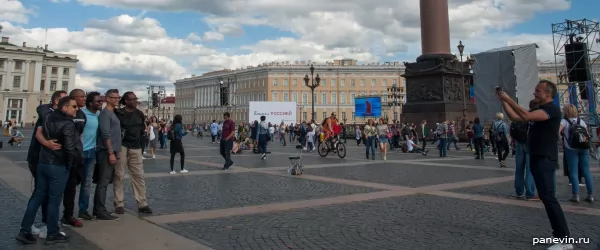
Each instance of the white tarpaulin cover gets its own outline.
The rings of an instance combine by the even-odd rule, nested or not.
[[[479,118],[483,121],[490,121],[494,119],[497,112],[503,112],[501,104],[495,96],[495,87],[499,86],[512,98],[516,100],[519,105],[528,108],[529,103],[533,98],[533,93],[535,86],[538,82],[538,75],[536,49],[537,44],[526,44],[500,48],[487,51],[473,55],[475,59],[473,66],[474,82],[474,97]]]

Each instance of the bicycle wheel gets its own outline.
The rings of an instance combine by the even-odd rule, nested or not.
[[[345,158],[346,154],[346,151],[345,144],[341,142],[338,142],[336,146],[337,156],[338,154],[339,158]]]
[[[318,144],[317,145],[317,150],[318,154],[322,157],[326,157],[328,155],[329,151],[327,146],[326,143],[319,140]]]

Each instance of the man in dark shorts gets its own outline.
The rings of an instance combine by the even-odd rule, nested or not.
[[[509,118],[513,121],[518,122],[530,122],[531,124],[527,138],[527,146],[530,157],[530,167],[539,196],[543,203],[553,231],[553,238],[564,238],[570,236],[566,219],[562,209],[555,195],[555,172],[558,167],[558,132],[562,116],[561,111],[559,106],[553,103],[553,99],[557,94],[557,88],[555,84],[546,80],[542,80],[537,85],[534,92],[535,101],[540,105],[537,109],[530,112],[516,103],[504,92],[499,89],[496,90],[498,99],[501,100],[504,109]],[[573,245],[557,243],[548,249],[573,249]]]

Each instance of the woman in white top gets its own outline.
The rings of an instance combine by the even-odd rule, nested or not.
[[[587,129],[585,122],[579,119],[577,109],[573,104],[568,104],[563,107],[564,118],[561,121],[559,132],[564,134],[565,156],[570,169],[569,174],[573,195],[570,201],[575,202],[580,202],[578,181],[579,179],[578,173],[579,174],[578,168],[580,169],[584,176],[588,195],[585,201],[594,202],[593,193],[593,178],[590,172],[589,164],[590,160],[589,151],[589,133],[585,132],[585,136],[578,136],[583,143],[580,143],[576,141],[571,133],[574,132],[571,127],[579,125],[585,129]]]
[[[390,133],[389,127],[388,126],[383,118],[379,118],[379,123],[376,128],[377,128],[377,132],[379,141],[380,151],[382,153],[383,161],[387,160],[387,154],[389,142],[388,134]]]

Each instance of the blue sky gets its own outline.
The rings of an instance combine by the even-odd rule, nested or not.
[[[208,15],[196,12],[168,12],[136,10],[120,8],[97,6],[84,6],[74,1],[59,4],[42,0],[24,0],[22,4],[36,8],[36,15],[29,20],[25,27],[32,28],[40,27],[45,28],[52,28],[65,27],[71,30],[82,30],[90,18],[99,19],[105,19],[124,14],[137,16],[145,12],[145,16],[157,19],[166,30],[171,37],[186,38],[190,32],[201,34],[212,29],[202,19]],[[600,1],[592,0],[573,1],[570,9],[562,11],[542,12],[537,14],[533,19],[516,25],[512,28],[504,31],[512,33],[551,34],[550,24],[570,19],[576,20],[584,18],[599,19]],[[233,48],[267,39],[275,39],[281,37],[295,37],[294,33],[270,27],[245,26],[245,35],[238,37],[232,37],[225,40],[204,43],[209,47],[222,49]],[[70,13],[64,16],[60,13]]]
[[[84,86],[131,86],[142,89],[149,83],[171,86],[174,81],[190,75],[227,68],[239,68],[274,61],[310,60],[321,63],[342,58],[353,58],[360,62],[413,61],[420,53],[420,32],[418,24],[418,0],[381,1],[376,5],[364,0],[348,0],[343,4],[333,5],[321,0],[275,0],[247,1],[238,0],[218,1],[153,0],[146,3],[138,0],[0,0],[0,22],[5,28],[3,35],[9,35],[14,43],[44,44],[46,35],[44,29],[48,29],[48,43],[51,49],[61,52],[77,54],[80,60],[78,83]],[[478,0],[454,2],[450,0],[453,15],[451,35],[451,49],[455,50],[459,40],[466,44],[466,54],[517,43],[538,43],[538,59],[553,60],[551,23],[562,22],[566,19],[599,19],[600,0],[566,0],[504,1],[501,8],[494,1]]]

